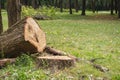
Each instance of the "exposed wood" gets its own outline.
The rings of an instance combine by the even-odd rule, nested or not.
[[[38,69],[40,67],[47,69],[46,68],[54,70],[55,68],[55,70],[64,69],[64,68],[74,66],[75,62],[75,59],[71,58],[67,56],[45,56],[43,57],[38,57],[36,63],[37,61],[37,65]]]
[[[46,45],[46,41],[45,34],[41,29],[37,23],[32,19],[34,18],[28,17],[26,18],[25,18],[21,20],[16,23],[5,32],[4,33],[0,35],[0,57],[16,57],[22,54],[23,53],[27,53],[31,54],[37,52],[42,52],[44,49]]]
[[[7,7],[8,21],[8,27],[10,27],[15,23],[21,19],[21,7],[20,0],[7,0]]]
[[[0,69],[4,67],[9,64],[15,63],[16,59],[14,58],[8,58],[4,59],[0,59]]]

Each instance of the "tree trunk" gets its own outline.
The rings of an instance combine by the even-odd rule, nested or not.
[[[118,7],[118,18],[120,18],[120,7]],[[120,6],[120,0],[118,0],[118,6]]]
[[[113,8],[114,4],[113,6],[113,0],[111,0],[111,15],[113,15],[113,11],[114,7]]]
[[[3,27],[2,20],[1,9],[1,0],[0,1],[0,35],[3,31]]]
[[[69,0],[69,11],[71,15],[72,13],[72,4],[71,0]]]
[[[58,0],[55,0],[55,8],[59,7],[58,6]]]
[[[82,0],[82,11],[81,15],[87,15],[85,14],[86,4],[86,0]]]
[[[16,57],[22,54],[23,53],[27,53],[31,54],[37,52],[42,52],[44,49],[46,45],[46,41],[45,34],[39,27],[39,26],[32,18],[28,17],[29,18],[25,18],[19,21],[10,27],[7,31],[0,35],[0,56],[3,57]]]
[[[35,9],[39,8],[39,1],[37,0],[32,0],[32,7]]]
[[[95,12],[95,0],[92,0],[92,10],[94,14]]]
[[[119,1],[115,0],[115,12],[117,15],[118,11],[118,2]]]
[[[20,0],[7,0],[7,6],[8,20],[8,26],[10,27],[19,20],[21,19],[21,9]]]
[[[75,0],[75,7],[77,13],[78,11],[78,0]]]
[[[60,12],[63,12],[63,0],[60,0],[59,4],[60,2]]]

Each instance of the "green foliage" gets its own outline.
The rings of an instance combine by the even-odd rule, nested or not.
[[[116,74],[118,75],[113,75],[112,78],[112,80],[120,80],[120,74]]]
[[[35,11],[33,7],[32,9],[31,5],[30,7],[28,6],[22,6],[22,15],[23,17],[28,16],[33,16],[37,13],[36,9]]]
[[[51,17],[51,18],[55,16],[56,12],[56,9],[53,7],[48,7],[44,6],[37,9],[35,9],[31,7],[26,6],[22,6],[22,15],[23,17],[27,16],[31,16],[40,15]]]
[[[16,59],[16,61],[15,65],[18,66],[32,66],[33,64],[32,58],[29,56],[25,54],[22,54],[21,56]]]
[[[38,9],[38,13],[40,13],[47,16],[51,17],[55,16],[56,12],[56,9],[53,7],[48,7],[44,6]]]

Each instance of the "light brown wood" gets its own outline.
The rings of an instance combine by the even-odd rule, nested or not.
[[[36,61],[38,69],[40,66],[40,68],[44,68],[47,69],[45,68],[53,69],[53,68],[57,70],[67,68],[65,67],[69,67],[74,66],[75,62],[76,62],[74,58],[71,58],[67,56],[44,56],[42,57],[38,57]]]
[[[0,56],[3,57],[16,57],[22,54],[23,53],[27,53],[31,54],[37,52],[42,52],[44,49],[46,45],[46,39],[45,34],[33,18],[29,17],[28,17],[26,18],[25,18],[19,21],[10,27],[7,31],[0,35]]]

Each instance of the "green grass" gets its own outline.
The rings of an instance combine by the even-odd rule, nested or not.
[[[15,66],[17,65],[8,66],[8,67],[1,70],[0,69],[0,74],[4,75],[5,74],[8,72],[12,73],[7,77],[7,79],[5,80],[10,80],[13,78],[18,77],[15,79],[20,80],[26,80],[26,79],[30,80],[35,78],[35,80],[52,80],[50,79],[57,80],[81,80],[79,79],[83,76],[87,76],[86,79],[86,80],[90,80],[87,77],[91,75],[96,78],[101,77],[114,80],[120,80],[120,33],[120,20],[118,19],[117,19],[116,15],[111,16],[108,12],[99,12],[98,14],[94,14],[90,12],[87,12],[87,16],[80,16],[80,13],[75,13],[72,15],[67,14],[69,13],[63,12],[65,13],[60,13],[58,12],[55,20],[50,20],[38,21],[39,24],[46,34],[47,41],[47,45],[52,46],[57,49],[64,51],[69,54],[71,54],[77,57],[82,59],[89,60],[95,58],[105,58],[103,59],[97,60],[95,63],[103,66],[109,68],[109,71],[104,73],[94,68],[93,67],[93,66],[83,61],[79,61],[76,65],[76,66],[69,69],[65,69],[64,71],[60,71],[56,73],[52,74],[49,73],[49,71],[37,70],[36,71],[35,66],[31,65],[30,67],[29,65],[23,66]],[[5,14],[3,11],[3,18],[4,26],[7,26],[6,12]],[[6,27],[3,29],[7,29],[7,27]],[[28,74],[29,70],[31,72]],[[18,75],[20,76],[15,76]]]

